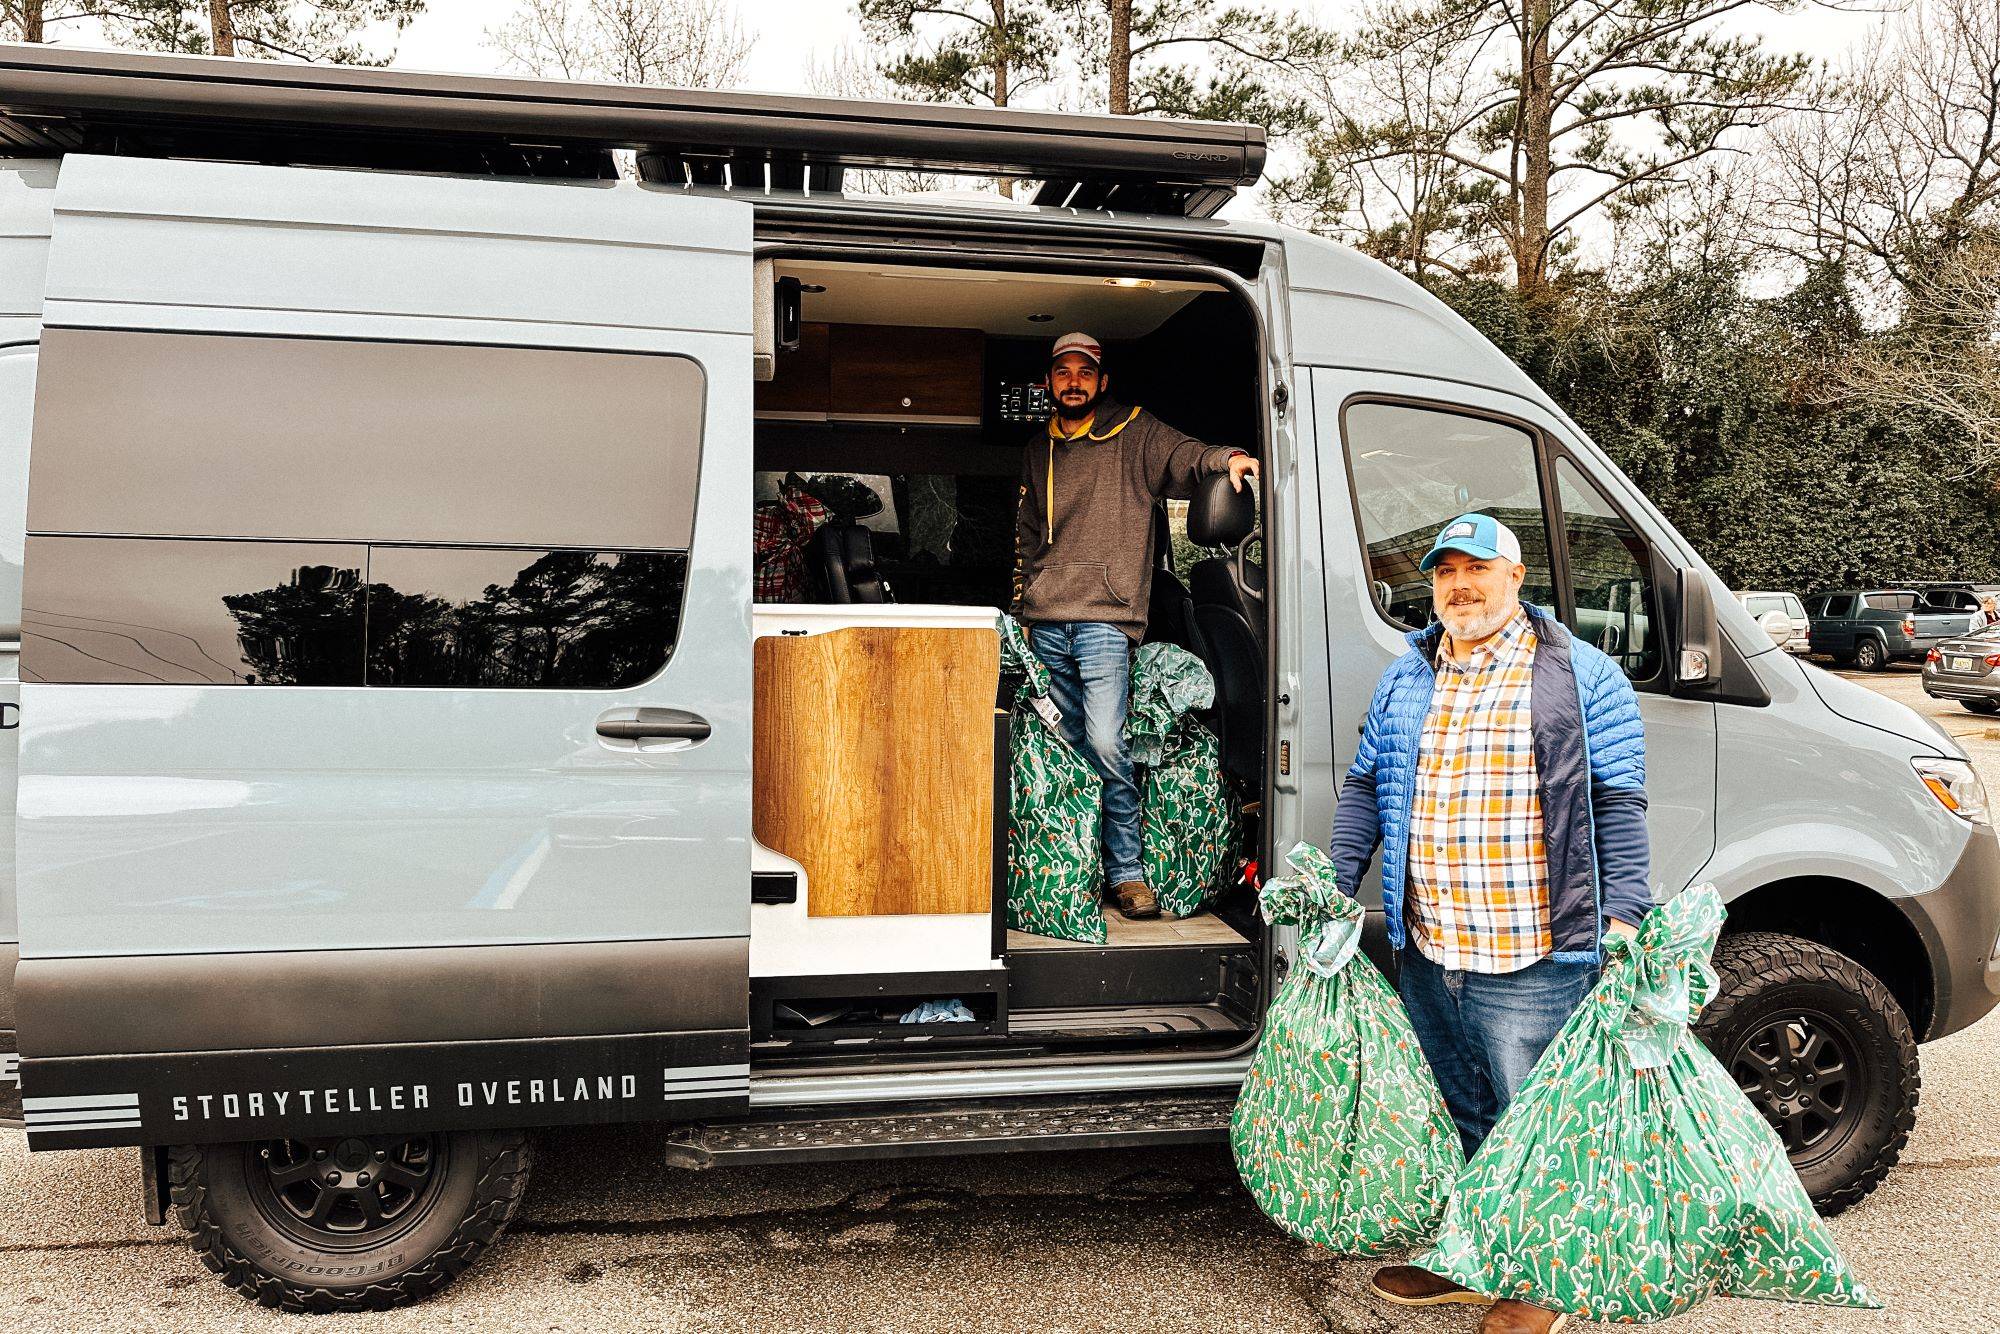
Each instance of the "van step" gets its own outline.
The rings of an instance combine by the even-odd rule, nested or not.
[[[669,1165],[695,1169],[778,1160],[822,1161],[1217,1142],[1225,1139],[1237,1089],[1231,1088],[1147,1096],[957,1102],[835,1116],[801,1116],[679,1126],[669,1136],[664,1152]]]
[[[1104,1008],[1057,1008],[1017,1010],[1009,1017],[1009,1033],[1017,1037],[1030,1036],[1048,1041],[1132,1039],[1247,1032],[1252,1026],[1237,1015],[1218,1005],[1185,1004]]]

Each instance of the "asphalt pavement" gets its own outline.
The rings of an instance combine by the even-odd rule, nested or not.
[[[401,1312],[324,1319],[351,1330],[618,1330],[1063,1331],[1473,1331],[1476,1311],[1392,1312],[1365,1293],[1372,1263],[1334,1259],[1289,1240],[1264,1220],[1240,1188],[1226,1149],[1075,1153],[926,1161],[684,1171],[662,1165],[657,1132],[625,1129],[548,1135],[521,1220],[504,1240],[440,1298]],[[1720,1300],[1658,1328],[1676,1334],[1743,1331],[1992,1331],[2000,1328],[2000,1124],[1986,1101],[2000,1085],[2000,1019],[1924,1048],[1921,1111],[1901,1164],[1876,1194],[1829,1224],[1847,1256],[1889,1310],[1871,1314]],[[136,1159],[132,1150],[28,1155],[19,1131],[0,1131],[0,1302],[11,1330],[296,1330],[309,1318],[274,1315],[247,1303],[206,1273],[174,1227],[149,1228],[140,1217]],[[1857,678],[1934,716],[1967,745],[1994,795],[2000,798],[2000,723],[1925,699],[1911,670]]]

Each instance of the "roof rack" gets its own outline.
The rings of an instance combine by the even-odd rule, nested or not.
[[[848,167],[949,171],[1042,181],[1036,203],[1205,217],[1260,176],[1265,161],[1265,131],[1250,125],[445,74],[0,43],[0,152],[41,156],[71,151],[501,174],[608,177],[613,149],[637,149],[646,178],[751,192],[836,190]]]

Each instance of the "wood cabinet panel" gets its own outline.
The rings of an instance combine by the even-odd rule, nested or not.
[[[991,911],[994,802],[993,711],[999,676],[998,636],[988,629],[859,626],[810,635],[763,636],[754,643],[753,827],[759,842],[800,862],[806,872],[810,916],[975,913]]]
[[[922,328],[864,325],[831,325],[831,411],[835,416],[898,417],[976,422],[982,413],[984,333],[976,329]]]

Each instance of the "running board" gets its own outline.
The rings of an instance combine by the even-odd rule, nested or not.
[[[1238,1091],[1231,1087],[1213,1092],[1179,1092],[1162,1096],[984,1100],[860,1112],[845,1116],[805,1116],[680,1126],[669,1135],[664,1154],[668,1165],[693,1169],[777,1161],[828,1161],[877,1158],[907,1158],[1021,1151],[1113,1148],[1224,1142]]]

